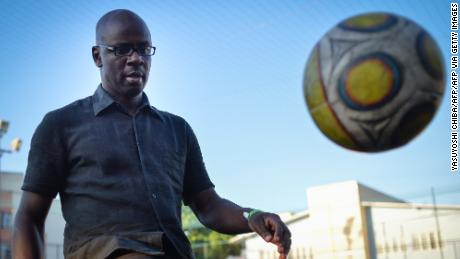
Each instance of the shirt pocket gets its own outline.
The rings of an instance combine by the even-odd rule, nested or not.
[[[183,182],[184,178],[186,157],[184,153],[173,150],[167,149],[162,151],[162,160],[164,172],[167,176],[170,181],[171,186],[178,192],[182,193]]]

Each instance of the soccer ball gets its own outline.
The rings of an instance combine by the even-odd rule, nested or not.
[[[368,13],[349,18],[333,28],[317,43],[310,55],[305,70],[303,86],[305,98],[309,112],[318,127],[329,139],[346,148],[358,151],[373,152],[386,150],[402,146],[419,134],[432,119],[440,103],[444,90],[444,71],[442,55],[435,41],[424,29],[415,23],[398,15],[387,13]]]

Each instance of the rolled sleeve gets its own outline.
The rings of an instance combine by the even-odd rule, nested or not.
[[[21,190],[30,191],[52,198],[54,198],[60,190],[62,186],[62,176],[65,171],[65,151],[63,143],[61,141],[60,130],[52,113],[48,113],[41,122],[37,128],[32,138],[28,159],[28,163],[24,180]]]

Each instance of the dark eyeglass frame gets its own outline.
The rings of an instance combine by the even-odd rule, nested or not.
[[[136,47],[133,45],[126,44],[128,45],[115,46],[103,44],[100,44],[95,46],[102,47],[103,47],[110,51],[114,53],[115,56],[121,56],[121,57],[125,56],[129,56],[133,54],[135,50],[140,56],[152,56],[154,55],[156,51],[156,47],[147,45],[147,46]],[[123,47],[129,47],[130,49],[128,53],[124,54],[120,54],[120,53],[119,49]],[[141,50],[143,48],[151,48],[152,50],[151,54],[148,54],[140,52],[140,48]]]

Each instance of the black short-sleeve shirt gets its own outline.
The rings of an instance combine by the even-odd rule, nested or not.
[[[206,171],[198,142],[191,128],[185,120],[178,116],[158,110],[149,104],[147,97],[143,94],[143,103],[134,116],[129,115],[100,85],[94,95],[77,101],[60,109],[48,113],[35,131],[32,139],[25,179],[22,189],[53,198],[59,193],[66,225],[64,239],[64,255],[70,255],[86,244],[101,236],[127,237],[147,235],[160,232],[164,233],[183,257],[193,258],[189,243],[181,228],[181,201],[187,203],[194,194],[214,186],[210,180]]]

